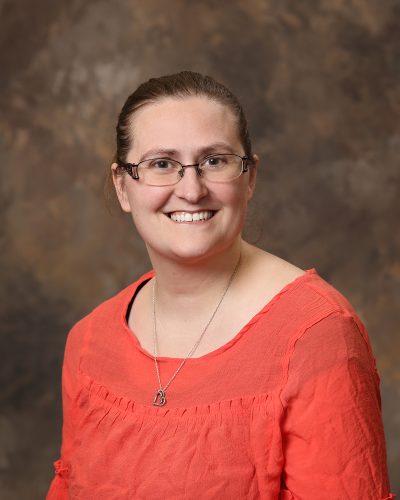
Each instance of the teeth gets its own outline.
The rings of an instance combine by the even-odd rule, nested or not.
[[[184,212],[173,212],[170,216],[173,221],[178,222],[190,222],[210,219],[213,215],[214,212],[210,211],[203,211],[194,213]]]

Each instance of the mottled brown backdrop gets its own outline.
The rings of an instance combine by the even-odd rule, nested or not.
[[[113,155],[115,118],[127,95],[144,79],[189,68],[209,73],[227,84],[239,95],[248,114],[255,150],[261,158],[258,191],[250,212],[247,236],[251,241],[305,269],[313,267],[350,299],[368,328],[379,368],[392,488],[399,492],[400,365],[399,312],[400,272],[399,242],[400,74],[400,2],[396,0],[266,0],[199,1],[69,0],[1,0],[0,59],[1,251],[1,322],[0,495],[3,500],[42,499],[53,475],[52,461],[58,458],[61,420],[60,372],[65,338],[71,325],[94,306],[121,289],[149,267],[148,259],[129,218],[117,212],[110,216],[103,200],[103,175]]]

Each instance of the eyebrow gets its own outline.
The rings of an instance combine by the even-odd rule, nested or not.
[[[201,157],[210,154],[218,152],[219,153],[225,152],[234,153],[234,150],[230,144],[222,141],[223,142],[217,142],[198,149],[196,152],[196,156]],[[159,158],[164,156],[173,157],[179,155],[179,151],[175,149],[169,148],[152,148],[144,153],[140,158],[138,163],[146,159]]]

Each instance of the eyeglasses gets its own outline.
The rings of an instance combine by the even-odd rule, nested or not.
[[[249,165],[253,160],[246,156],[241,156],[234,154],[214,154],[206,157],[196,164],[184,165],[178,161],[166,158],[147,159],[135,164],[122,162],[118,162],[118,166],[129,174],[133,179],[142,181],[145,185],[156,186],[165,186],[177,184],[184,175],[186,167],[194,167],[198,176],[208,181],[220,183],[232,181],[237,178],[243,173],[248,171]]]

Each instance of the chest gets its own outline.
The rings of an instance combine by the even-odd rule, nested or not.
[[[174,314],[167,317],[153,314],[151,288],[148,283],[136,293],[127,318],[128,325],[132,333],[137,339],[144,350],[153,355],[157,344],[158,356],[178,358],[184,358],[195,348],[191,357],[200,357],[216,350],[235,339],[240,333],[254,318],[261,311],[269,307],[278,297],[281,290],[298,277],[298,273],[293,274],[276,274],[274,280],[271,276],[253,275],[242,286],[230,291],[216,311],[214,306],[210,307],[208,311],[204,310],[199,313],[195,310],[190,314],[177,310]]]
[[[188,320],[176,320],[156,318],[156,332],[154,332],[154,316],[150,313],[146,314],[136,308],[132,310],[127,322],[132,333],[137,339],[144,350],[153,355],[156,338],[158,356],[184,358],[195,348],[191,357],[196,358],[214,351],[223,346],[235,338],[248,321],[249,317],[248,311],[236,309],[228,304],[211,319],[212,312],[201,317],[194,315]]]

